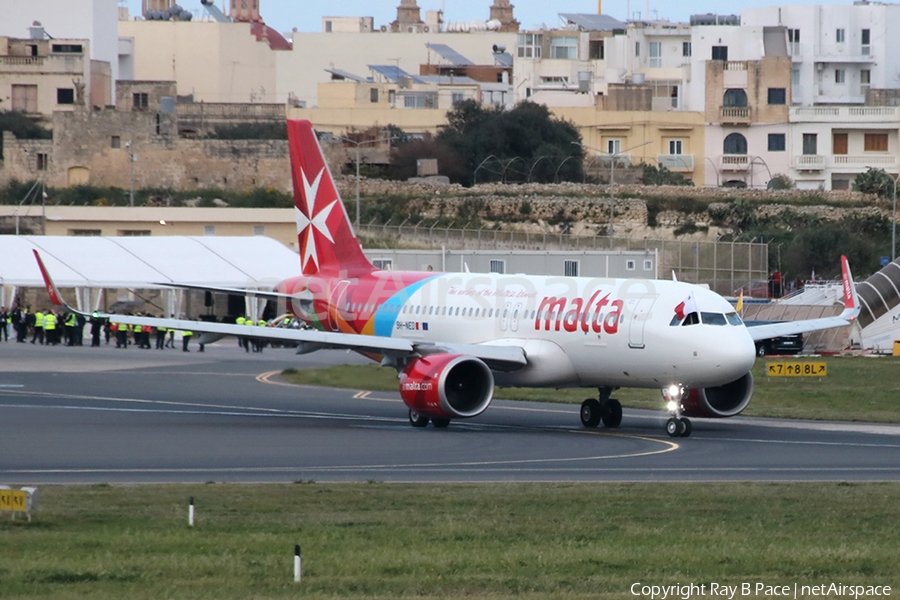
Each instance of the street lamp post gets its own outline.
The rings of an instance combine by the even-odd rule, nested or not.
[[[126,147],[129,151],[130,180],[130,184],[129,203],[130,207],[134,207],[134,163],[136,159],[136,155],[132,150],[132,141],[130,140],[126,143]]]
[[[652,141],[648,141],[643,143],[642,143],[609,155],[611,165],[610,182],[610,197],[609,195],[610,213],[609,228],[608,232],[611,249],[613,247],[614,239],[614,212],[615,206],[614,183],[614,168],[617,157],[625,153],[652,143]]]
[[[356,212],[355,225],[358,230],[360,226],[360,145],[369,144],[383,142],[390,142],[397,137],[392,137],[384,139],[369,140],[361,141],[355,141],[346,137],[341,137],[341,140],[348,143],[354,144],[356,148],[355,166],[356,168]]]

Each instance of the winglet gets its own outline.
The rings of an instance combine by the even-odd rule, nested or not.
[[[843,287],[845,308],[840,316],[850,321],[854,321],[860,312],[860,306],[847,257],[842,255],[841,257],[842,273],[842,283]]]
[[[51,301],[55,306],[62,307],[68,311],[78,314],[86,314],[71,307],[65,303],[58,289],[54,283],[37,250],[33,248],[33,252],[36,259],[48,293]]]

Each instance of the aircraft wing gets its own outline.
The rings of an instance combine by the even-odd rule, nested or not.
[[[393,357],[408,357],[442,353],[466,354],[483,360],[490,367],[508,371],[527,365],[527,359],[523,348],[515,346],[501,346],[485,344],[442,344],[434,342],[421,342],[399,338],[298,329],[291,329],[175,319],[120,315],[94,312],[95,316],[109,319],[113,323],[157,327],[217,335],[245,336],[263,340],[283,342],[296,342],[300,345],[297,353],[306,353],[321,349],[343,349],[387,355]],[[67,310],[90,318],[92,314],[74,309],[64,302],[36,250],[33,250],[52,303]]]
[[[289,300],[295,297],[291,296],[293,295],[271,291],[250,289],[246,288],[235,288],[206,286],[191,284],[164,282],[157,282],[153,284],[180,289],[187,289],[244,296],[253,296],[270,300]]]
[[[747,329],[754,341],[759,341],[781,336],[804,333],[849,325],[857,318],[860,312],[860,306],[846,256],[841,256],[842,268],[842,278],[845,308],[840,315],[832,317],[764,324],[755,326],[748,326]]]

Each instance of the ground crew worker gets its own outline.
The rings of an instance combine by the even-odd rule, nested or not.
[[[3,338],[3,341],[8,341],[9,338],[7,325],[9,320],[9,314],[5,306],[0,307],[0,338]]]
[[[128,327],[126,324],[120,323],[114,323],[116,334],[116,348],[127,349],[128,341],[127,339]]]
[[[57,324],[57,316],[52,311],[48,311],[43,318],[43,327],[46,337],[47,344],[57,346],[59,342]]]
[[[238,325],[246,325],[246,318],[242,315],[238,316],[235,322]],[[239,347],[245,347],[245,338],[242,336],[238,336]]]
[[[35,321],[34,328],[34,333],[31,342],[33,345],[37,339],[43,346],[45,338],[43,326],[44,318],[45,317],[44,313],[39,310],[35,313],[34,317]]]
[[[100,336],[105,320],[93,314],[90,319],[91,329],[90,328],[91,336],[91,347],[100,347]]]
[[[66,316],[64,323],[65,341],[65,346],[75,346],[75,337],[76,315],[74,312],[69,312]]]
[[[156,327],[156,349],[164,349],[166,333],[167,329],[163,327]],[[159,315],[160,319],[164,318],[163,315]]]
[[[246,337],[245,340],[245,349],[249,352],[251,344],[254,352],[258,352],[257,346],[257,342],[254,338]],[[253,327],[255,321],[250,317],[245,317],[244,325]]]
[[[192,331],[182,331],[182,350],[185,352],[191,352],[188,348],[189,343],[191,338],[193,334]]]
[[[266,343],[264,339],[260,338],[258,341],[258,352],[262,352],[264,348]],[[258,319],[257,325],[261,327],[265,327],[269,324],[263,319]]]
[[[164,347],[170,347],[175,350],[174,339],[175,333],[175,329],[169,328],[168,330],[169,336],[167,341]],[[170,314],[170,318],[174,320],[174,314]]]

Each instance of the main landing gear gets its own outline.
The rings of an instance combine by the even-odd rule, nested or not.
[[[441,418],[436,418],[430,419],[411,409],[409,411],[409,422],[414,427],[422,428],[427,426],[430,420],[435,428],[446,428],[450,423],[451,419]]]
[[[682,402],[685,392],[684,388],[681,385],[673,384],[663,389],[663,396],[666,401],[667,409],[672,416],[666,421],[666,431],[669,437],[690,437],[692,430],[692,423],[688,418],[680,416],[683,409]]]
[[[599,399],[589,398],[582,403],[580,411],[580,416],[582,424],[586,427],[595,428],[602,422],[605,427],[610,428],[618,428],[622,420],[622,408],[619,401],[610,397],[613,388],[599,388]]]

